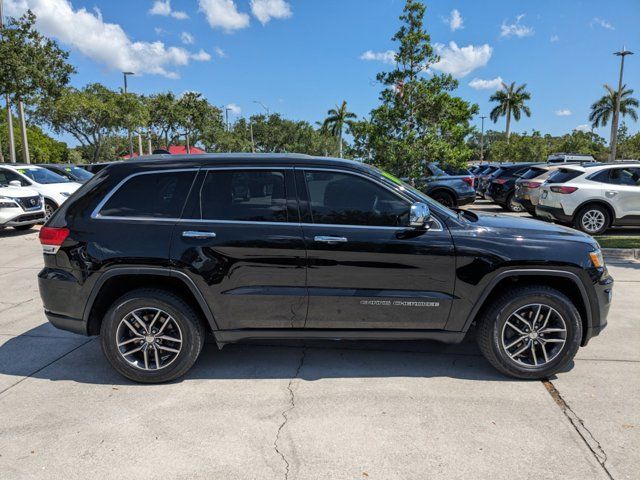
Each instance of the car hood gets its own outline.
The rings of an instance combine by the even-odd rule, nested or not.
[[[37,192],[28,188],[18,187],[0,187],[0,197],[21,198],[37,196],[39,195]]]
[[[566,227],[533,219],[499,214],[493,214],[473,212],[477,215],[477,220],[469,222],[472,227],[482,231],[486,235],[497,235],[501,237],[511,237],[517,239],[538,239],[551,238],[579,242],[597,246],[597,242],[590,236],[582,232]]]
[[[53,194],[64,192],[70,194],[76,191],[76,190],[82,185],[76,182],[67,182],[63,183],[43,184],[39,184],[40,189],[45,192]]]

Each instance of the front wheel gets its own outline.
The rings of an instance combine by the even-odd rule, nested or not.
[[[480,320],[478,335],[478,343],[485,358],[498,370],[505,375],[522,379],[543,379],[563,369],[574,357],[580,345],[582,336],[582,324],[580,316],[574,304],[562,293],[552,288],[541,286],[531,286],[511,289],[495,300]]]
[[[192,307],[181,298],[167,291],[152,289],[139,289],[126,294],[115,301],[107,313],[101,325],[101,341],[103,352],[110,363],[120,374],[133,381],[144,383],[160,383],[170,381],[182,376],[193,366],[201,351],[204,343],[205,331],[200,319]]]
[[[44,220],[45,222],[54,214],[57,209],[58,208],[56,204],[49,200],[45,200],[45,204],[44,207],[45,213]]]

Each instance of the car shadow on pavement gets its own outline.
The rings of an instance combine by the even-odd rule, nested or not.
[[[13,228],[8,227],[0,230],[0,238],[22,237],[23,236],[34,235],[38,236],[39,230],[34,227],[34,228],[27,230],[17,230]]]
[[[241,380],[282,379],[296,376],[309,381],[332,378],[418,377],[422,378],[445,377],[468,380],[515,381],[498,373],[482,356],[471,336],[460,345],[449,345],[428,341],[308,341],[304,342],[284,341],[255,342],[226,345],[221,351],[213,342],[207,342],[199,359],[189,373],[174,383],[207,380]],[[86,338],[60,332],[60,336],[53,336],[46,323],[7,340],[0,347],[0,375],[12,383],[25,376],[53,381],[69,381],[92,384],[136,385],[118,374],[107,361],[102,352],[98,338]]]

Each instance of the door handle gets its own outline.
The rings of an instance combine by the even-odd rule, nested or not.
[[[346,237],[330,236],[315,236],[314,239],[317,242],[322,242],[331,244],[336,243],[344,243],[348,241]]]
[[[214,238],[216,237],[216,233],[212,232],[200,231],[182,231],[182,238],[203,239]]]

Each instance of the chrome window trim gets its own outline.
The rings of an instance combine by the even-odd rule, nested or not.
[[[393,190],[383,183],[372,177],[355,171],[334,168],[281,166],[213,166],[156,170],[133,173],[123,179],[105,195],[92,212],[91,218],[101,220],[112,220],[148,222],[197,223],[252,225],[278,225],[287,226],[367,229],[388,230],[406,230],[412,228],[408,226],[381,226],[338,224],[324,224],[293,222],[275,222],[230,220],[196,219],[156,217],[108,216],[101,215],[100,211],[113,195],[128,181],[136,176],[163,173],[187,172],[191,171],[195,172],[217,170],[290,170],[331,171],[359,176],[375,183],[409,204],[413,203],[411,199]],[[438,228],[430,228],[426,231],[440,232],[444,230],[442,222],[436,217],[432,217]]]

